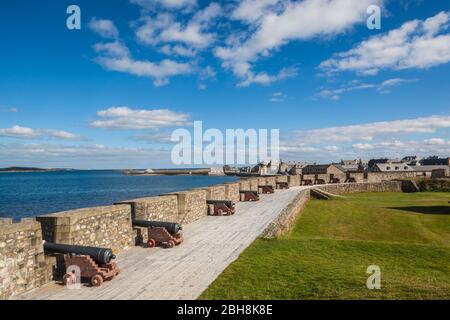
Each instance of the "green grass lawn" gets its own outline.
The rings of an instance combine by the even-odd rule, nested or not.
[[[332,200],[310,200],[291,233],[276,240],[268,240],[258,239],[233,263],[224,272],[202,295],[200,299],[450,299],[450,193],[431,192],[410,194],[402,193],[369,193],[348,195],[346,199]],[[381,270],[381,290],[368,290],[366,286],[367,277],[366,270],[369,265],[378,265]]]

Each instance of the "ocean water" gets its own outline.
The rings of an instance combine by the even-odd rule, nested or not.
[[[235,177],[207,176],[125,176],[120,171],[108,170],[100,170],[96,171],[35,172],[27,173],[0,173],[0,217],[11,217],[16,220],[25,217],[32,217],[38,215],[80,208],[106,205],[110,205],[114,202],[178,191],[228,182],[235,181]]]

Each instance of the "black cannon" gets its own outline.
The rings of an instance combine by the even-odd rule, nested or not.
[[[74,284],[79,280],[83,279],[88,279],[92,286],[98,287],[105,281],[110,280],[120,273],[120,270],[115,262],[110,261],[116,258],[111,249],[107,248],[101,248],[73,245],[57,244],[49,242],[44,242],[44,249],[46,253],[60,254],[60,257],[64,257],[65,273],[63,277],[63,284]],[[78,267],[79,272],[78,276],[75,270],[74,267]],[[77,276],[81,278],[77,280]]]
[[[133,226],[139,227],[147,229],[147,247],[151,248],[156,246],[161,245],[166,248],[171,248],[183,242],[182,227],[178,223],[172,222],[153,221],[139,220],[133,220]]]
[[[132,224],[135,226],[146,228],[165,228],[168,232],[172,234],[176,234],[179,233],[182,228],[178,223],[172,222],[151,221],[141,220],[133,220]]]
[[[74,245],[58,244],[45,241],[44,244],[44,251],[51,253],[69,254],[82,255],[90,256],[96,263],[101,264],[108,264],[112,260],[116,258],[111,249],[107,248],[103,248],[93,247]]]
[[[233,201],[225,200],[207,200],[207,204],[209,209],[209,215],[216,215],[220,216],[225,215],[233,215],[235,212],[235,204]]]

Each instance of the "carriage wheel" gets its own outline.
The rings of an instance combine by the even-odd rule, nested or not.
[[[67,285],[71,278],[73,277],[72,274],[68,273],[64,275],[63,278],[63,284],[66,285]],[[76,281],[76,278],[75,279]]]
[[[148,248],[152,248],[156,246],[156,241],[153,239],[149,239],[147,242],[147,246]]]
[[[166,244],[166,248],[173,248],[175,246],[175,242],[173,240],[169,240]]]
[[[103,280],[102,276],[97,274],[92,277],[91,278],[91,285],[95,287],[98,287],[102,285],[103,281]]]

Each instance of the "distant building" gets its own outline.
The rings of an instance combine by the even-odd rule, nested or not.
[[[359,160],[355,159],[356,160],[341,160],[340,164],[344,166],[357,166],[359,164]]]
[[[406,156],[400,161],[406,163],[409,165],[414,166],[419,165],[419,160],[420,162],[421,158],[417,156]]]
[[[450,170],[450,166],[448,165],[420,165],[418,166],[411,166],[412,170],[416,172],[418,176],[431,177],[433,172],[434,171],[443,170],[445,174]]]
[[[421,160],[420,163],[422,165],[450,165],[450,159],[449,157],[445,158],[440,158],[436,156],[434,156],[432,157],[426,158]]]
[[[363,162],[360,158],[359,160],[355,159],[357,160],[343,160],[338,164],[333,164],[335,165],[339,168],[346,172],[361,172],[365,170],[367,166],[367,161]]]
[[[401,162],[388,162],[384,163],[376,163],[368,169],[370,170],[368,171],[375,172],[406,172],[415,171],[408,164]]]
[[[308,165],[303,168],[302,169],[302,174],[340,174],[345,173],[345,170],[341,167],[343,166],[332,164],[324,164],[322,165]]]

